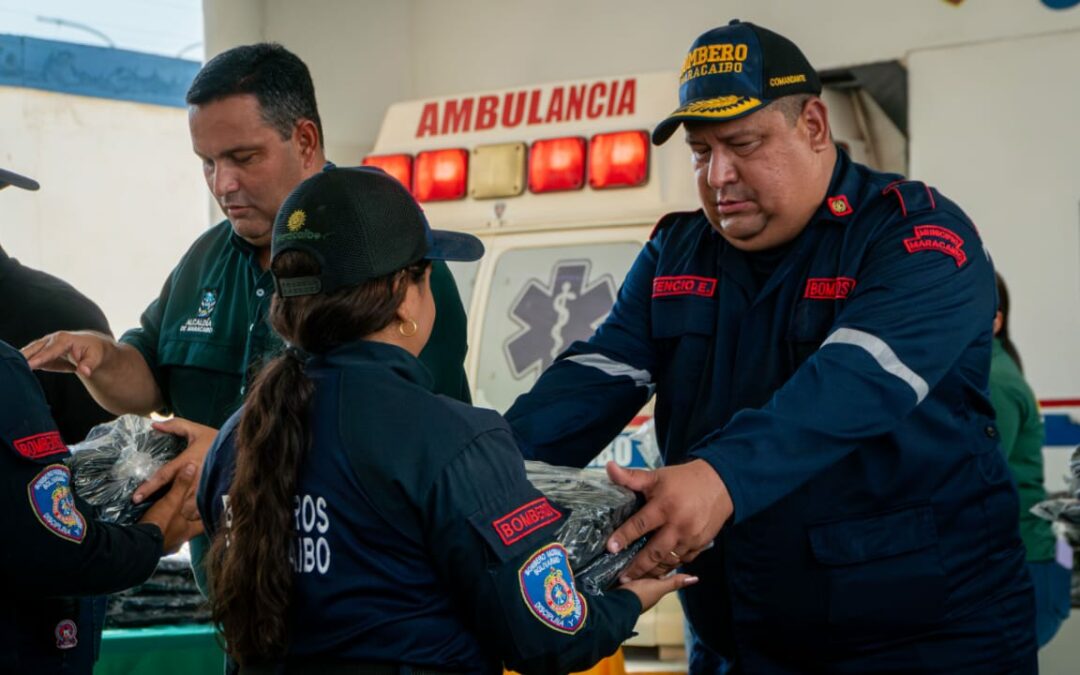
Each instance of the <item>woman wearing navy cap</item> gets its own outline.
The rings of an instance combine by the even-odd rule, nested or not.
[[[683,574],[663,580],[640,580],[603,596],[586,599],[576,588],[566,551],[553,537],[565,514],[527,482],[521,455],[501,416],[431,393],[431,377],[416,357],[429,337],[435,314],[429,284],[430,260],[476,260],[484,253],[480,241],[470,235],[430,230],[416,202],[401,185],[378,169],[330,169],[303,182],[284,203],[275,222],[271,260],[277,288],[269,321],[292,347],[262,370],[243,408],[224,426],[205,466],[198,499],[204,523],[214,538],[207,564],[213,615],[241,672],[423,673],[427,672],[500,673],[504,665],[522,672],[566,672],[590,667],[630,636],[638,614],[669,592],[696,580]]]

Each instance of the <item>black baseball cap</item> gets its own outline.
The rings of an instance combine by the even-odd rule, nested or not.
[[[0,190],[10,185],[31,191],[38,190],[40,186],[37,181],[13,172],[4,169],[0,169]]]
[[[304,251],[317,259],[321,269],[319,276],[274,279],[278,297],[291,297],[330,292],[339,288],[358,285],[366,281],[389,274],[422,260],[473,261],[483,256],[484,246],[478,238],[469,234],[431,229],[418,203],[402,184],[380,169],[373,167],[340,168],[330,167],[302,182],[286,199],[277,214],[272,233],[271,260],[289,250]]]
[[[747,115],[784,96],[803,93],[820,94],[822,89],[819,77],[800,49],[787,38],[761,27],[735,19],[726,26],[713,29],[703,34],[692,44],[681,69],[679,90],[680,106],[656,126],[652,134],[652,143],[659,145],[666,141],[682,122],[689,120],[717,122],[733,120]]]

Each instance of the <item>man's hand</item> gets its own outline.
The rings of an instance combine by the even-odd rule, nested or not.
[[[671,592],[694,584],[699,581],[698,577],[682,574],[677,574],[660,579],[640,579],[628,582],[619,587],[630,591],[637,595],[642,605],[642,613],[656,605],[663,596]]]
[[[189,520],[198,522],[199,518],[196,501],[196,494],[204,460],[217,434],[216,429],[179,418],[175,418],[162,422],[156,422],[152,425],[156,430],[179,436],[187,440],[187,448],[171,461],[164,465],[152,476],[135,490],[132,501],[137,504],[167,485],[175,481],[180,470],[188,464],[194,465],[195,473],[183,501],[180,511]]]
[[[173,553],[185,542],[203,532],[203,526],[201,520],[192,521],[181,514],[181,508],[188,492],[194,489],[193,482],[197,473],[195,464],[187,463],[181,467],[169,492],[146,512],[139,522],[156,525],[161,531],[164,539],[163,551],[167,554]]]
[[[85,377],[89,378],[105,359],[109,349],[115,344],[112,338],[97,332],[88,331],[70,332],[62,331],[53,333],[32,342],[22,348],[21,352],[28,362],[31,369],[59,372],[74,372]]]
[[[688,463],[661,468],[654,471],[625,469],[612,462],[607,463],[608,475],[614,483],[644,494],[647,504],[613,533],[608,542],[608,550],[615,553],[651,531],[658,530],[619,578],[622,584],[646,576],[661,577],[685,562],[690,562],[702,551],[710,546],[724,524],[733,513],[733,504],[724,482],[711,466],[703,460],[695,460]]]

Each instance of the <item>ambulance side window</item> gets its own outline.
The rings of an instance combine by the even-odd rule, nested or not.
[[[480,261],[468,262],[447,261],[447,265],[454,279],[458,289],[461,301],[467,313],[469,311],[475,287]]]
[[[641,247],[640,243],[626,241],[583,245],[514,249],[504,252],[497,260],[484,314],[474,398],[474,404],[505,412],[517,397],[533,385],[541,372],[563,351],[575,341],[589,338],[611,310],[618,289]]]

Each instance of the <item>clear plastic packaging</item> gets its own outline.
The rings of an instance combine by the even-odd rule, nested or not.
[[[72,473],[73,487],[76,495],[96,507],[97,520],[124,525],[135,523],[154,501],[153,496],[137,506],[130,500],[136,488],[186,447],[184,440],[174,435],[157,431],[152,428],[150,419],[134,415],[123,415],[116,420],[93,427],[83,442],[70,446],[73,456],[66,461]]]
[[[638,509],[638,498],[632,491],[612,483],[603,470],[553,466],[542,462],[526,461],[526,474],[531,483],[547,497],[571,512],[556,534],[556,538],[567,548],[572,568],[580,571],[574,576],[584,591],[594,595],[599,594],[611,584],[628,564],[644,540],[614,556],[606,552],[605,545],[609,536]]]

